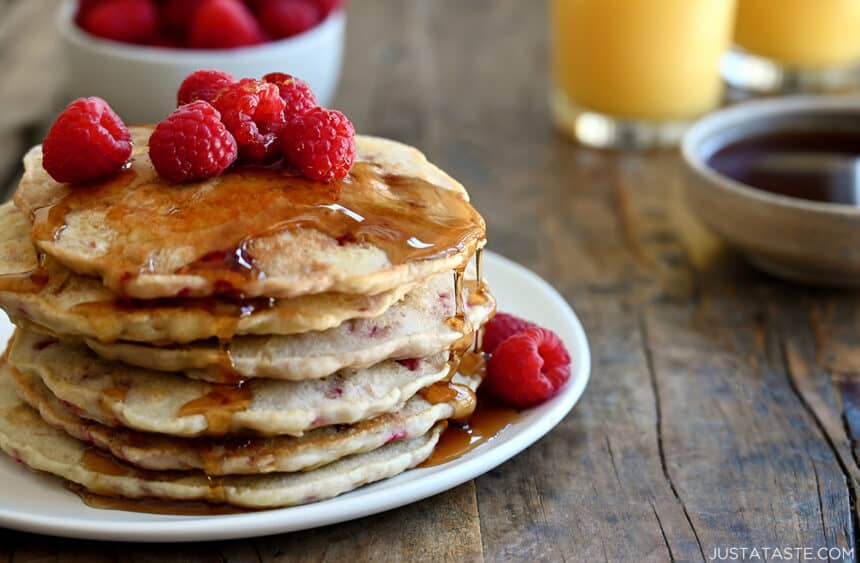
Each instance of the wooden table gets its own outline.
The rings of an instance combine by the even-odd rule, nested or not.
[[[560,289],[581,316],[591,341],[594,363],[591,384],[573,412],[543,440],[492,472],[439,496],[387,513],[316,530],[257,539],[195,545],[146,546],[73,541],[0,530],[0,561],[131,561],[446,560],[709,561],[718,547],[857,547],[858,434],[860,430],[860,300],[855,293],[811,289],[778,281],[752,270],[691,217],[681,201],[682,168],[675,152],[642,155],[601,152],[580,148],[554,132],[547,111],[546,6],[518,0],[354,0],[351,11],[346,65],[336,106],[348,114],[361,132],[392,137],[418,146],[468,187],[489,225],[491,248],[535,270]],[[44,89],[54,83],[55,67],[44,0],[5,0],[22,17],[0,37],[0,125],[0,165],[9,179],[18,173],[6,164],[41,134],[30,110],[50,111]],[[22,90],[9,82],[9,75],[46,78]],[[10,11],[0,14],[0,30]]]

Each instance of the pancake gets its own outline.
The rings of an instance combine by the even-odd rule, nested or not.
[[[81,343],[64,341],[19,329],[10,347],[9,364],[25,374],[40,377],[52,393],[83,417],[112,426],[121,425],[131,429],[179,436],[220,435],[248,430],[267,435],[283,434],[296,435],[321,426],[354,423],[384,413],[396,411],[419,390],[446,377],[449,372],[447,352],[412,362],[387,361],[361,370],[344,370],[327,378],[297,382],[262,379],[251,380],[241,387],[211,384],[174,374],[135,367],[101,358]]]
[[[44,260],[41,268],[29,236],[29,226],[23,214],[10,203],[0,205],[0,305],[16,323],[30,323],[52,333],[84,336],[103,342],[122,340],[152,343],[187,342],[215,337],[227,340],[235,334],[289,334],[328,329],[351,319],[377,317],[414,287],[409,284],[372,296],[354,294],[322,293],[290,299],[236,301],[216,298],[143,301],[120,300],[96,279],[75,274],[53,260]],[[439,275],[449,281],[450,274]]]
[[[39,413],[48,424],[63,430],[74,438],[91,444],[126,462],[147,470],[204,470],[208,475],[253,474],[307,470],[331,463],[343,457],[374,450],[392,441],[413,439],[425,434],[439,421],[454,417],[463,418],[475,408],[474,394],[463,391],[449,401],[431,404],[420,395],[413,396],[398,412],[383,415],[349,426],[328,426],[307,432],[301,437],[246,437],[223,440],[179,438],[131,431],[106,426],[81,419],[63,406],[37,377],[25,375],[4,364],[0,369],[0,379],[11,378],[22,398]],[[479,378],[456,374],[452,382],[475,391],[480,382]]]
[[[154,472],[137,469],[95,449],[44,422],[37,413],[17,396],[5,377],[0,382],[0,448],[13,458],[33,469],[57,475],[81,486],[94,494],[132,498],[154,498],[177,500],[200,500],[252,508],[271,508],[306,503],[336,496],[365,484],[394,476],[418,464],[429,456],[438,440],[445,423],[438,423],[425,435],[409,440],[393,442],[370,452],[348,457],[309,472],[244,475],[211,478],[200,472]]]
[[[450,275],[437,275],[426,285],[415,289],[379,317],[348,321],[337,327],[325,331],[286,336],[243,336],[221,344],[217,341],[195,342],[181,346],[156,347],[128,342],[104,343],[92,340],[86,343],[102,357],[152,369],[183,372],[192,378],[224,383],[259,377],[290,380],[301,380],[325,377],[345,368],[364,368],[385,360],[427,357],[448,349],[463,335],[449,325],[448,321],[456,312]],[[475,289],[474,280],[466,289],[465,309],[469,321],[473,327],[483,326],[494,310],[495,302],[486,287],[473,300],[474,306],[467,305]]]
[[[148,156],[149,127],[132,127],[134,147],[129,167],[103,182],[79,187],[55,182],[43,169],[41,147],[34,147],[24,158],[25,171],[14,201],[33,224],[32,239],[37,247],[75,272],[100,277],[107,288],[124,297],[146,299],[221,295],[287,298],[323,292],[375,295],[463,265],[485,241],[485,222],[471,205],[464,187],[429,162],[419,150],[390,140],[358,136],[356,163],[347,179],[328,183],[314,182],[275,167],[234,167],[217,177],[198,183],[171,185],[158,178]]]

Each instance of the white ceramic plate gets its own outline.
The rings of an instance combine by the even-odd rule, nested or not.
[[[311,528],[345,521],[388,510],[437,494],[483,474],[514,456],[539,439],[563,419],[583,393],[589,377],[590,357],[587,339],[578,318],[563,298],[545,281],[527,269],[501,256],[487,252],[485,258],[486,276],[498,301],[500,310],[525,317],[557,332],[565,342],[573,358],[572,378],[560,393],[548,402],[525,412],[518,421],[505,429],[495,438],[455,460],[438,466],[416,469],[329,500],[303,506],[242,514],[198,517],[159,515],[94,509],[87,506],[74,494],[66,490],[59,479],[31,472],[0,453],[0,526],[26,531],[69,537],[105,540],[163,542],[217,540],[259,536]],[[13,328],[4,315],[0,319],[0,346],[5,345]]]

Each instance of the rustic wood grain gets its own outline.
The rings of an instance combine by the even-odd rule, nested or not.
[[[0,7],[0,77],[0,138],[0,200],[4,200],[10,195],[20,173],[20,157],[23,152],[42,137],[46,120],[55,113],[57,104],[61,102],[60,88],[63,75],[58,43],[52,24],[58,4],[58,0],[6,0]]]
[[[588,331],[593,353],[593,378],[579,406],[546,438],[485,476],[431,499],[379,515],[322,529],[250,540],[167,546],[103,544],[0,531],[0,561],[341,561],[457,560],[472,561],[708,561],[715,548],[776,546],[857,547],[860,416],[860,304],[857,293],[819,290],[783,283],[753,271],[690,216],[680,196],[684,177],[677,153],[621,154],[582,149],[553,131],[547,111],[546,5],[515,0],[360,0],[351,5],[346,62],[336,106],[349,114],[361,132],[390,136],[417,145],[470,189],[475,203],[488,220],[492,248],[532,268],[552,282],[576,308]],[[0,161],[37,137],[42,114],[0,135]],[[11,58],[0,50],[0,72],[32,60],[27,56]],[[5,1],[15,9],[26,3]]]

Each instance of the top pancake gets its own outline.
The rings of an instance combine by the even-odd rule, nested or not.
[[[80,274],[100,276],[107,287],[119,295],[143,299],[221,295],[288,298],[327,291],[372,295],[463,265],[485,238],[485,222],[472,206],[462,185],[427,161],[424,155],[408,145],[373,137],[357,137],[357,161],[348,178],[330,183],[312,182],[275,167],[236,167],[218,177],[199,183],[171,185],[158,178],[148,157],[149,127],[130,128],[135,145],[129,167],[100,183],[72,187],[53,181],[42,168],[41,147],[32,148],[25,158],[25,172],[14,201],[33,223],[32,239],[39,249]]]

